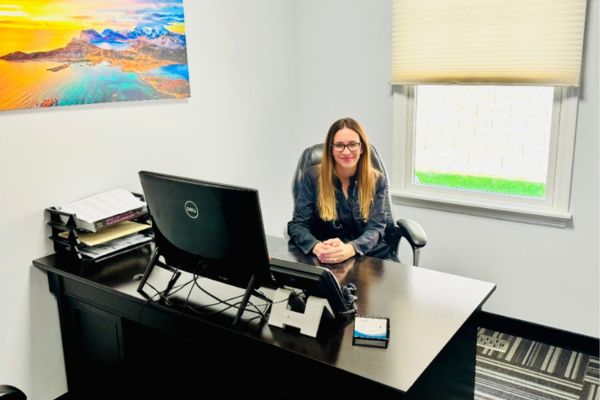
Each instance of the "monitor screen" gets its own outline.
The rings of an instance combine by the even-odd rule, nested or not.
[[[247,288],[253,275],[258,284],[270,281],[269,262],[257,190],[150,172],[140,171],[139,175],[153,225],[157,246],[168,265],[192,273],[242,288]]]

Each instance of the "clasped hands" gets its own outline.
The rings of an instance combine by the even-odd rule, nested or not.
[[[342,242],[339,238],[333,238],[317,243],[313,248],[312,253],[318,258],[320,262],[328,264],[333,264],[342,262],[356,255],[356,252],[354,248],[351,244]]]

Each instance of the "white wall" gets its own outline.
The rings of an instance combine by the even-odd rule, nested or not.
[[[497,283],[497,290],[484,307],[485,311],[599,338],[599,249],[598,86],[598,0],[591,0],[588,20],[582,94],[579,109],[571,206],[574,217],[572,226],[564,229],[510,222],[419,208],[396,205],[394,209],[396,217],[407,217],[419,221],[427,231],[429,242],[422,254],[421,264],[427,267]],[[330,124],[339,117],[353,116],[363,123],[372,142],[378,147],[388,167],[392,167],[392,95],[388,84],[390,73],[391,1],[353,0],[304,0],[294,2],[295,38],[295,97],[299,134],[293,146],[296,153],[308,145],[322,140]]]
[[[0,333],[0,382],[19,386],[33,400],[56,398],[66,391],[66,386],[56,301],[49,292],[46,276],[31,266],[31,260],[52,253],[44,223],[43,209],[115,187],[139,190],[137,171],[147,169],[256,187],[260,190],[266,229],[271,234],[281,234],[283,223],[290,216],[278,206],[289,193],[289,176],[279,166],[288,156],[279,150],[287,146],[287,137],[291,135],[292,67],[292,15],[291,0],[255,0],[251,2],[228,0],[185,0],[185,11],[192,98],[182,101],[153,101],[0,113],[0,179],[3,189],[0,195],[0,310],[2,317]]]
[[[139,102],[0,113],[0,181],[5,189],[0,196],[0,311],[3,319],[0,331],[0,381],[20,386],[32,400],[57,398],[66,388],[56,302],[49,292],[45,275],[31,267],[31,260],[51,253],[42,209],[115,187],[139,190],[137,170],[148,169],[257,187],[260,191],[266,231],[279,236],[291,213],[290,181],[300,150],[322,140],[331,122],[342,116],[353,116],[363,123],[386,161],[391,166],[392,103],[389,82],[390,1],[363,0],[253,0],[185,0],[192,98],[184,101]],[[496,282],[499,287],[485,309],[492,312],[598,337],[598,17],[597,0],[592,0],[590,31],[576,148],[572,208],[575,217],[572,229],[558,229],[451,214],[432,210],[395,206],[395,214],[417,219],[426,227],[430,241],[422,260],[429,267]]]

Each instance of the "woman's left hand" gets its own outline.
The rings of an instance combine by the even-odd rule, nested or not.
[[[351,244],[342,242],[339,238],[332,238],[334,239],[329,239],[323,242],[324,245],[326,245],[324,250],[319,254],[318,258],[320,262],[324,263],[333,264],[342,262],[356,255],[356,252],[354,248]]]

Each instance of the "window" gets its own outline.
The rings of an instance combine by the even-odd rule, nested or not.
[[[421,85],[415,88],[414,143],[414,166],[413,183],[424,185],[453,188],[533,198],[544,198],[546,194],[549,148],[553,103],[553,87],[495,86],[469,86]]]
[[[587,0],[448,0],[433,2],[418,0],[392,0],[391,80],[394,90],[394,175],[392,194],[396,200],[408,204],[564,227],[570,219],[569,201],[578,91],[580,76]]]
[[[571,219],[568,209],[577,99],[577,90],[573,88],[558,88],[543,86],[435,85],[395,86],[394,95],[394,141],[395,177],[392,188],[393,198],[402,203],[507,219],[563,226]]]

